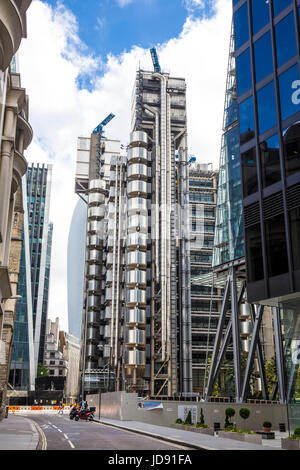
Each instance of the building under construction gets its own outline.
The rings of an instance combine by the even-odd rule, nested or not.
[[[184,78],[175,78],[161,72],[155,49],[151,51],[155,71],[137,70],[132,99],[132,130],[128,147],[122,151],[120,142],[104,138],[103,128],[113,118],[112,114],[97,127],[89,138],[79,138],[76,178],[76,191],[87,203],[87,236],[83,308],[81,376],[83,393],[104,390],[125,390],[155,397],[172,396],[192,393],[192,383],[190,289],[190,249],[188,197],[188,164],[186,121],[186,86]]]

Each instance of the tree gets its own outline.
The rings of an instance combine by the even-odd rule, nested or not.
[[[191,425],[192,423],[191,411],[189,410],[188,414],[184,423],[186,425]]]
[[[44,365],[42,363],[38,363],[37,376],[38,377],[45,377],[50,375],[49,369]]]
[[[229,419],[235,415],[235,410],[233,408],[229,407],[227,409],[226,407],[225,414],[225,428],[231,425],[230,421],[231,420]]]
[[[248,418],[250,415],[250,410],[247,408],[241,408],[239,411],[239,413],[240,417],[244,420],[248,419]]]
[[[271,396],[272,394],[273,387],[277,380],[277,375],[276,360],[274,355],[272,358],[265,362],[265,370],[267,386],[268,395]]]

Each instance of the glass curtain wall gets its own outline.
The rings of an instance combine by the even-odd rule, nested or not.
[[[212,265],[217,266],[244,256],[244,241],[242,211],[242,197],[241,174],[239,146],[239,135],[237,111],[237,94],[236,71],[235,59],[233,55],[234,45],[233,29],[231,35],[225,99],[224,119],[223,124],[224,133],[222,137],[222,142],[220,160],[218,190],[216,214],[215,233],[213,259]]]

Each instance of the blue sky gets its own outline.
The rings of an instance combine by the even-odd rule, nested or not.
[[[79,29],[78,33],[81,40],[88,46],[89,50],[101,58],[105,62],[108,53],[118,55],[124,51],[129,51],[134,45],[146,48],[150,48],[179,35],[188,15],[199,17],[212,14],[211,8],[212,0],[204,0],[204,9],[199,6],[200,0],[83,0],[44,0],[44,2],[54,6],[61,4],[71,10],[77,20]]]
[[[195,155],[203,163],[213,162],[215,169],[218,165],[219,158],[232,8],[232,0],[33,0],[28,10],[27,21],[27,38],[21,41],[19,57],[22,85],[29,97],[29,119],[33,128],[34,138],[26,153],[28,162],[53,163],[53,173],[50,210],[50,218],[54,225],[50,289],[49,316],[53,321],[59,315],[62,328],[67,330],[67,279],[66,260],[69,228],[73,211],[78,199],[74,191],[74,179],[76,167],[76,148],[78,136],[89,136],[93,129],[112,111],[116,116],[106,128],[106,137],[120,140],[126,146],[129,137],[131,118],[131,94],[138,66],[151,66],[150,48],[157,45],[161,68],[176,77],[185,77],[187,86],[188,145],[190,155]]]

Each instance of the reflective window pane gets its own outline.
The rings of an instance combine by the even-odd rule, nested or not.
[[[254,147],[249,150],[241,155],[242,172],[243,186],[243,193],[244,197],[257,192],[258,188],[257,171],[256,158],[256,151]]]
[[[247,1],[234,15],[234,19],[235,39],[235,49],[237,49],[245,43],[249,38],[248,15],[248,8]]]
[[[253,100],[252,96],[246,100],[239,104],[239,113],[240,135],[240,140],[241,144],[246,142],[254,137],[255,133],[254,132],[254,121]]]
[[[288,60],[297,54],[297,48],[293,13],[291,13],[288,15],[275,26],[276,51],[277,55],[277,66],[279,67]]]
[[[254,44],[254,52],[255,68],[256,82],[258,82],[266,76],[272,73],[273,71],[272,47],[271,44],[271,35],[269,31],[257,41]]]
[[[263,187],[266,187],[275,183],[281,180],[280,164],[279,147],[279,143],[278,136],[277,134],[260,143],[261,158],[262,172],[262,179]]]
[[[251,227],[250,227],[245,230],[246,241],[247,253],[246,257],[247,263],[247,278],[248,282],[254,282],[260,280],[264,278],[263,264],[262,247],[261,233],[260,224],[257,224]]]
[[[286,176],[289,176],[295,173],[300,171],[300,123],[296,123],[293,125],[284,132],[283,137],[284,156],[285,162],[285,166]]]
[[[281,116],[282,121],[287,118],[296,112],[300,110],[300,85],[299,78],[298,67],[299,66],[295,65],[289,69],[285,72],[279,76],[279,88],[280,98]]]
[[[270,3],[265,0],[252,0],[252,27],[253,35],[255,34],[263,27],[269,22],[269,4]]]
[[[273,4],[274,16],[276,16],[285,8],[292,3],[291,0],[273,0]]]
[[[293,264],[294,270],[299,270],[300,268],[300,246],[299,242],[300,224],[300,209],[299,207],[295,209],[290,211],[289,214],[290,231],[292,248]]]
[[[277,121],[276,108],[276,103],[275,94],[274,83],[273,81],[267,85],[257,92],[257,102],[258,112],[259,130],[260,134],[271,128],[276,125]]]
[[[265,233],[267,252],[267,259],[269,274],[270,277],[279,275],[288,272],[287,251],[284,220],[284,216],[285,215],[281,214],[277,216],[270,219],[265,222]]]
[[[252,85],[250,61],[250,52],[249,48],[237,57],[236,61],[237,81],[238,91],[238,95],[240,95],[249,89]]]

